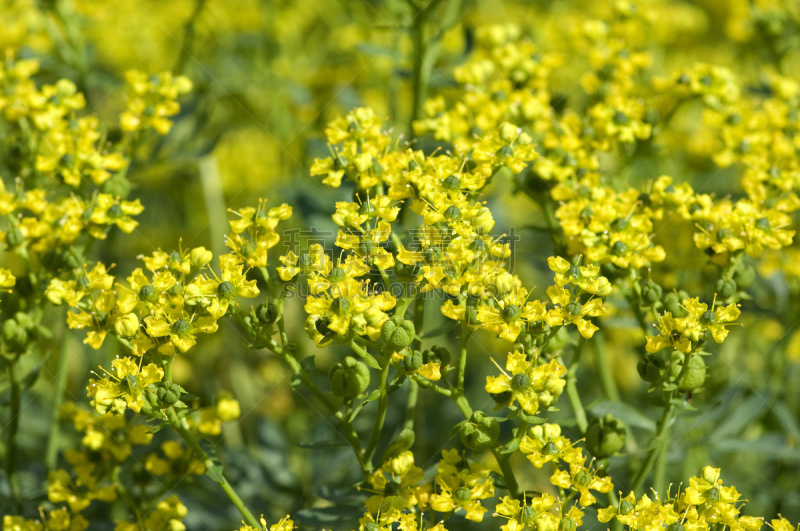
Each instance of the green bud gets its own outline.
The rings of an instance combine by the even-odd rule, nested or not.
[[[346,275],[343,269],[339,267],[333,268],[328,276],[328,280],[333,283],[337,283],[342,282],[346,279]]]
[[[531,383],[531,378],[526,374],[517,374],[512,377],[511,381],[511,385],[512,389],[519,391],[526,389]]]
[[[510,157],[514,155],[514,150],[511,146],[507,145],[505,145],[499,149],[496,154],[498,158],[506,158]]]
[[[494,402],[500,406],[507,405],[511,400],[514,394],[510,391],[505,391],[500,393],[490,393],[490,396]]]
[[[619,510],[619,514],[626,516],[632,513],[635,508],[633,504],[627,500],[623,499],[620,503]]]
[[[471,492],[469,488],[465,486],[461,486],[455,491],[454,496],[456,499],[463,503],[470,501],[471,497],[472,497]]]
[[[173,323],[170,328],[171,332],[179,337],[179,338],[184,339],[188,338],[191,334],[192,327],[185,319],[179,319]]]
[[[603,418],[594,417],[589,423],[586,434],[586,444],[589,451],[596,457],[601,458],[610,456],[621,450],[624,447],[626,439],[626,429],[622,422],[610,414],[608,414]]]
[[[451,175],[442,180],[442,187],[450,191],[456,191],[460,190],[461,183],[459,177]]]
[[[510,304],[504,308],[501,312],[501,316],[506,323],[510,323],[514,321],[519,318],[520,312],[519,307],[513,304]]]
[[[576,531],[577,527],[573,519],[568,517],[569,518],[564,518],[559,522],[559,526],[558,531]]]
[[[21,245],[24,241],[24,237],[19,228],[15,225],[10,227],[6,234],[6,242],[9,247],[17,247]]]
[[[421,352],[417,350],[410,352],[406,353],[403,359],[404,368],[405,372],[410,374],[416,372],[423,364],[423,356]]]
[[[573,301],[566,304],[566,309],[570,316],[575,317],[580,317],[582,310],[582,306],[579,302]]]
[[[613,255],[620,256],[625,254],[628,250],[627,245],[622,241],[616,241],[611,247],[611,251]]]
[[[423,360],[425,364],[438,361],[441,363],[441,368],[443,369],[450,364],[452,357],[448,349],[441,346],[435,346],[423,353]]]
[[[332,390],[335,395],[347,398],[354,398],[360,395],[368,388],[370,381],[370,376],[369,369],[366,364],[349,356],[345,358],[343,363],[336,363],[332,365],[329,371],[329,378],[331,382]]]
[[[264,324],[270,324],[274,323],[277,319],[278,315],[277,307],[271,302],[267,304],[261,303],[256,309],[256,316],[259,321]]]
[[[522,510],[522,523],[527,526],[535,529],[535,519],[537,515],[535,510],[532,506],[525,505]]]
[[[542,448],[541,453],[544,455],[553,456],[558,454],[559,450],[556,444],[549,440]]]
[[[155,302],[156,298],[157,298],[155,288],[151,285],[146,285],[139,289],[139,299],[143,301],[151,302]]]
[[[459,208],[455,206],[450,206],[445,210],[444,215],[445,219],[456,222],[461,220],[462,216],[461,217],[461,212]]]
[[[642,297],[646,303],[652,304],[660,300],[663,293],[661,286],[650,280],[649,280],[642,283],[641,288]]]
[[[225,299],[232,300],[236,295],[236,288],[231,282],[227,281],[223,281],[218,285],[217,289],[217,293],[220,299]]]
[[[467,448],[476,452],[480,452],[491,449],[496,444],[500,431],[500,427],[496,419],[487,415],[481,411],[475,411],[470,418],[469,421],[465,421],[460,424],[459,434],[462,442]]]

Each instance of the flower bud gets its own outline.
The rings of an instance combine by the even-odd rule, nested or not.
[[[221,421],[225,422],[235,420],[240,417],[240,404],[236,399],[225,396],[219,399],[216,406],[216,412]]]
[[[623,448],[626,440],[626,429],[622,422],[608,413],[604,418],[595,417],[589,423],[586,434],[586,444],[589,451],[593,456],[600,458],[611,456]]]
[[[343,363],[336,363],[332,365],[329,371],[329,378],[331,382],[332,390],[335,395],[347,398],[355,398],[364,392],[370,384],[370,377],[369,368],[363,363],[350,356],[345,358]]]
[[[193,266],[197,268],[203,267],[210,263],[213,258],[213,253],[205,248],[203,247],[197,247],[192,249],[190,253],[190,260]]]
[[[270,324],[274,323],[277,319],[278,315],[277,307],[271,302],[267,304],[262,303],[255,309],[257,318],[261,323],[266,324]]]
[[[185,304],[191,306],[199,305],[205,307],[209,305],[211,301],[207,298],[200,287],[195,284],[188,284],[184,290],[183,297]]]
[[[24,242],[24,237],[20,230],[17,226],[12,226],[6,233],[6,242],[9,247],[16,247],[20,245]]]
[[[464,421],[460,424],[459,433],[461,441],[467,448],[476,452],[481,452],[490,449],[495,446],[500,432],[500,426],[496,419],[487,415],[481,411],[475,411],[468,421]]]
[[[471,221],[472,226],[478,234],[488,234],[493,228],[495,223],[491,212],[487,207],[482,207]]]
[[[499,133],[500,137],[503,141],[508,142],[513,141],[516,135],[517,131],[517,127],[510,123],[505,122],[500,126]]]
[[[122,338],[130,338],[137,335],[139,328],[139,321],[137,316],[133,313],[129,313],[118,318],[114,324],[114,330],[117,335]]]

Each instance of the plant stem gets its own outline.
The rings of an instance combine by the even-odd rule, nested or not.
[[[68,330],[64,327],[61,340],[56,369],[56,378],[50,412],[50,427],[47,444],[45,462],[48,470],[53,470],[56,468],[58,455],[60,431],[60,411],[67,382],[68,377],[67,360],[71,336]]]
[[[586,342],[585,338],[581,337],[576,348],[575,352],[566,376],[566,388],[569,399],[573,409],[577,424],[581,434],[585,434],[588,427],[588,420],[584,409],[576,386],[577,376],[577,371],[579,366],[582,350]]]
[[[451,396],[461,411],[468,420],[472,414],[472,410],[464,394],[466,365],[468,352],[467,347],[471,333],[467,325],[462,322],[461,333],[459,357],[459,363],[455,388],[451,391]]]
[[[650,450],[646,459],[631,485],[631,491],[638,491],[644,483],[658,456],[665,445],[660,444]],[[672,393],[670,393],[669,398],[665,404],[663,413],[657,428],[656,439],[664,437],[672,421],[674,406],[672,403]]]
[[[19,421],[21,398],[21,386],[16,376],[16,367],[17,359],[8,361],[7,370],[11,388],[10,418],[8,428],[8,437],[5,468],[12,492],[12,498],[18,508],[20,501],[20,487],[16,471],[16,467],[18,463],[16,439],[19,425]]]
[[[408,397],[404,419],[404,428],[413,429],[419,390],[419,386],[414,379],[409,379],[409,384]],[[417,336],[421,336],[424,328],[425,297],[421,294],[415,299],[414,314],[414,323]],[[415,339],[412,345],[413,349],[418,350],[421,348],[421,339]]]
[[[166,409],[170,425],[187,443],[197,455],[208,469],[212,468],[216,466],[211,457],[204,451],[191,431],[185,419],[179,419],[173,407]],[[260,524],[247,507],[222,473],[220,472],[222,480],[219,484],[230,500],[235,505],[249,525],[260,529]]]
[[[519,487],[513,469],[510,465],[510,456],[513,454],[501,454],[498,449],[493,449],[492,452],[496,459],[501,470],[503,477],[507,484],[508,490],[513,498],[516,498],[519,494]]]
[[[378,388],[380,394],[378,400],[378,408],[372,432],[365,453],[365,460],[370,463],[377,447],[385,420],[388,404],[388,380],[389,370],[391,366],[390,358],[387,354],[382,368]]]
[[[616,401],[620,401],[620,396],[617,388],[606,352],[604,335],[599,329],[593,336],[594,341],[595,353],[601,385],[603,392],[609,400]]]

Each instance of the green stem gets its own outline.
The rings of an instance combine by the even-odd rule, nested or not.
[[[645,461],[631,485],[631,491],[638,491],[644,483],[648,476],[654,464],[664,445],[660,444],[650,450]],[[672,401],[673,394],[671,392],[664,408],[663,413],[658,425],[655,437],[657,439],[664,437],[671,424],[674,408]]]
[[[19,421],[21,400],[21,386],[16,375],[16,367],[17,359],[8,361],[7,370],[11,388],[10,418],[8,428],[8,439],[6,451],[6,458],[5,467],[7,476],[11,487],[12,497],[16,505],[19,507],[20,497],[20,487],[16,471],[16,467],[18,463],[16,439],[19,425]]]
[[[372,432],[365,453],[365,458],[367,462],[371,462],[373,456],[376,451],[385,420],[388,407],[388,378],[391,365],[389,356],[386,356],[383,365],[378,385],[378,389],[380,393],[378,400],[378,408]]]
[[[141,515],[138,502],[137,504],[127,489],[124,482],[120,479],[121,466],[117,464],[112,468],[111,478],[115,485],[117,491],[128,506],[129,510],[133,511],[137,521],[141,520]]]
[[[65,327],[62,331],[62,335],[56,369],[56,378],[50,412],[50,427],[47,444],[45,462],[48,470],[53,470],[56,468],[58,455],[60,431],[60,411],[67,382],[68,375],[67,360],[71,335]]]
[[[404,428],[413,429],[419,389],[419,386],[414,379],[409,379],[408,401],[407,402],[404,420]],[[424,326],[425,300],[424,296],[420,294],[415,300],[414,313],[414,323],[417,336],[421,336],[423,332]],[[411,347],[416,350],[421,349],[421,339],[415,339]]]
[[[577,372],[579,365],[583,347],[586,343],[586,339],[581,337],[577,346],[572,360],[566,376],[566,388],[569,400],[572,406],[578,427],[582,435],[586,433],[588,426],[588,420],[579,395],[576,384],[577,380]]]
[[[414,382],[417,385],[426,389],[431,390],[448,397],[452,395],[451,391],[440,386],[418,375],[415,374],[410,376],[410,380]]]
[[[409,387],[403,427],[409,429],[413,429],[415,424],[416,408],[419,391],[419,385],[413,379],[409,379]]]
[[[513,498],[517,498],[519,495],[519,487],[513,469],[510,464],[510,456],[513,454],[501,454],[498,449],[491,450],[497,461],[503,476],[507,484],[508,490]]]
[[[667,457],[669,446],[670,434],[671,432],[669,426],[664,432],[656,460],[653,481],[653,488],[659,493],[665,492],[666,482],[666,471]]]
[[[462,323],[459,356],[459,362],[455,388],[451,392],[451,397],[459,408],[465,418],[469,419],[472,414],[472,409],[467,400],[464,393],[467,358],[468,353],[467,348],[471,332],[466,323]]]
[[[208,470],[216,466],[211,457],[204,451],[191,431],[185,419],[179,419],[173,407],[166,409],[170,425],[186,442],[192,449],[205,465]],[[234,505],[240,512],[248,524],[256,528],[260,528],[260,524],[250,511],[222,473],[220,471],[221,482],[218,482],[223,490]]]
[[[614,401],[620,401],[620,396],[611,369],[605,346],[605,340],[601,330],[597,330],[593,337],[598,371],[603,392],[608,399]]]

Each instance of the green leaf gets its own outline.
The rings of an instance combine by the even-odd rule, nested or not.
[[[203,439],[198,442],[200,446],[212,462],[212,466],[207,466],[205,473],[214,481],[220,484],[224,484],[225,480],[223,474],[223,466],[217,455],[215,448],[206,440]]]
[[[502,489],[508,489],[508,485],[505,478],[500,474],[496,472],[492,471],[489,476],[492,477],[495,487],[498,487]]]
[[[381,368],[378,362],[375,357],[365,350],[361,349],[355,352],[364,359],[364,362],[370,367],[374,369],[380,370]]]
[[[291,385],[293,389],[294,389],[301,385],[302,381],[302,376],[298,373],[296,373],[292,375],[291,380]]]
[[[601,418],[610,413],[628,426],[641,428],[651,432],[656,432],[656,423],[650,418],[642,413],[637,409],[623,402],[602,399],[589,405],[587,409],[594,415]]]
[[[763,415],[769,407],[768,401],[757,395],[751,395],[743,400],[734,408],[730,412],[714,430],[714,440],[722,440],[738,436],[746,427],[753,423]]]
[[[309,355],[311,356],[307,356],[300,360],[300,364],[304,371],[307,373],[311,372],[315,370],[315,360],[313,355]]]
[[[519,447],[521,440],[519,437],[516,437],[510,441],[503,447],[498,451],[502,454],[507,454],[515,452]]]
[[[374,390],[369,396],[357,405],[356,405],[351,413],[348,418],[348,422],[352,422],[356,417],[360,411],[368,402],[376,400],[380,395],[380,390]]]
[[[347,446],[347,443],[342,441],[319,441],[311,443],[297,443],[297,446],[307,449],[318,449],[327,448],[342,447]]]
[[[424,339],[446,334],[450,332],[460,325],[456,322],[454,323],[448,323],[433,330],[423,333],[420,337]]]

